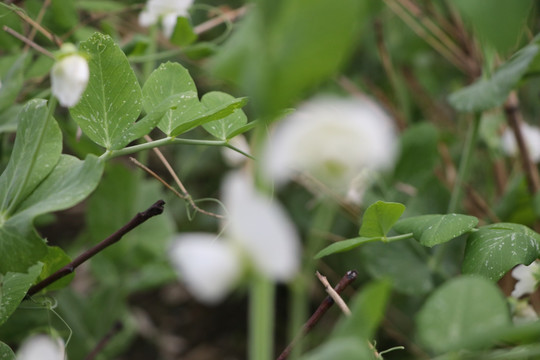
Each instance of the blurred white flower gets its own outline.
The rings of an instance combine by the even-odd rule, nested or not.
[[[170,256],[173,264],[185,283],[190,292],[199,299],[207,303],[215,303],[221,300],[236,281],[241,272],[240,263],[236,254],[232,248],[226,243],[216,239],[216,235],[207,233],[186,233],[178,236],[171,249]]]
[[[227,164],[234,167],[242,164],[246,161],[247,157],[238,152],[226,147],[222,147],[222,155],[225,160]],[[242,151],[249,154],[250,152],[250,148],[245,136],[241,135],[237,135],[237,136],[233,138],[228,142],[232,145]]]
[[[176,23],[178,17],[187,17],[189,7],[193,4],[193,0],[148,0],[144,11],[141,12],[139,16],[139,24],[144,27],[147,27],[155,24],[160,20],[163,27],[164,34],[168,39],[172,36]]]
[[[87,60],[82,56],[74,52],[67,55],[61,56],[59,60],[54,64],[51,70],[51,89],[53,94],[59,101],[62,106],[69,107],[75,106],[79,101],[86,88],[89,78],[89,69]],[[63,48],[69,46],[75,48],[70,44],[66,44]],[[66,51],[63,49],[60,51]]]
[[[528,124],[524,122],[520,123],[520,128],[531,159],[535,163],[540,163],[540,128]],[[503,150],[507,155],[512,156],[516,156],[519,152],[515,137],[513,132],[510,128],[506,128],[502,135],[501,141]]]
[[[517,325],[532,322],[538,320],[538,316],[536,312],[532,306],[526,301],[518,300],[513,307],[512,312],[512,319],[514,324]]]
[[[519,298],[525,294],[529,294],[534,292],[538,283],[538,278],[540,274],[540,264],[536,261],[527,266],[525,265],[519,265],[515,267],[512,271],[512,277],[518,280],[511,294],[511,296],[515,298]]]
[[[65,348],[63,340],[59,338],[55,339],[47,335],[39,334],[38,335],[34,335],[26,339],[21,345],[17,353],[16,360],[65,360]]]
[[[281,121],[269,139],[263,157],[265,172],[279,185],[285,183],[298,173],[306,172],[336,191],[346,194],[353,185],[356,189],[363,189],[357,182],[365,170],[377,172],[391,168],[394,164],[397,154],[398,142],[393,122],[376,104],[368,100],[325,97],[314,99],[300,106],[298,110]]]
[[[178,235],[174,242],[170,253],[171,261],[179,272],[189,290],[201,301],[208,303],[214,303],[222,299],[238,279],[243,261],[247,260],[252,268],[274,281],[288,281],[296,275],[300,264],[300,242],[293,224],[279,205],[257,192],[250,178],[240,172],[235,172],[226,178],[223,185],[223,202],[227,211],[227,218],[222,239],[216,239],[216,235],[189,233]]]

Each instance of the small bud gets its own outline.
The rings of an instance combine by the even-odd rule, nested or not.
[[[61,55],[59,59],[54,65],[51,71],[51,81],[52,93],[59,101],[62,106],[69,107],[75,106],[79,101],[86,88],[89,78],[89,69],[87,61],[84,57],[74,52],[69,53],[71,54]]]

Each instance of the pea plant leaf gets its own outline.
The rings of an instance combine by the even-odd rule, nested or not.
[[[537,36],[531,43],[516,53],[494,73],[492,77],[488,79],[482,79],[450,95],[449,100],[452,106],[460,111],[469,112],[479,112],[493,108],[502,105],[506,99],[509,93],[518,83],[536,61],[540,50],[540,36]]]
[[[123,132],[135,122],[141,112],[142,104],[142,95],[138,81],[125,55],[111,37],[97,33],[81,43],[80,49],[88,53],[90,58],[89,62],[90,78],[86,90],[78,104],[70,109],[70,114],[81,129],[91,140],[107,149],[113,149],[113,144],[118,144],[118,139],[124,136]]]
[[[159,122],[158,127],[166,134],[170,137],[173,130],[185,122],[190,120],[202,114],[205,110],[199,101],[195,84],[187,69],[177,63],[166,62],[153,71],[145,83],[142,90],[143,98],[143,107],[146,112],[149,113],[159,106],[163,100],[172,95],[181,94],[181,101],[176,108],[167,111]]]
[[[225,118],[230,115],[236,110],[241,108],[247,104],[247,98],[243,97],[244,98],[233,98],[230,100],[222,102],[217,106],[209,109],[190,120],[183,123],[177,127],[171,132],[170,136],[177,136],[203,124]]]
[[[507,272],[515,266],[519,264],[523,264],[528,265],[540,256],[540,235],[523,225],[510,223],[500,223],[482,227],[477,231],[471,234],[467,242],[462,268],[463,273],[480,275],[493,281],[497,281]]]
[[[363,244],[375,241],[379,241],[382,240],[382,237],[358,237],[350,239],[344,240],[332,244],[323,249],[316,254],[314,258],[317,259],[330,255],[337,253],[345,252],[353,249]]]
[[[0,88],[0,112],[6,110],[15,103],[16,103],[16,99],[20,91],[23,86],[24,80],[24,72],[27,55],[28,54],[24,53],[12,64],[7,73],[2,79],[2,85]]]
[[[404,212],[405,208],[404,204],[388,202],[378,201],[367,208],[363,216],[362,225],[358,234],[363,237],[385,237],[388,232]]]
[[[213,121],[203,124],[203,128],[213,136],[221,140],[227,140],[231,138],[234,133],[247,124],[247,117],[241,109],[236,109],[229,115],[219,120]],[[205,94],[202,98],[201,101],[205,109],[210,110],[218,107],[225,103],[228,103],[234,100],[234,97],[225,93],[217,91],[213,91]]]
[[[4,323],[17,308],[25,296],[28,290],[40,274],[43,264],[39,263],[29,268],[27,273],[9,272],[4,275],[0,275],[0,325]],[[5,358],[0,356],[1,360]],[[1,347],[0,349],[0,355],[1,353]]]
[[[510,317],[507,302],[497,287],[489,281],[479,277],[463,276],[449,281],[436,290],[427,300],[417,317],[418,338],[428,347],[439,353],[454,350],[460,350],[467,346],[481,348],[485,346],[486,336],[484,342],[470,342],[470,339],[510,325]]]
[[[394,225],[393,229],[400,233],[413,233],[413,237],[423,245],[430,247],[449,241],[473,229],[478,223],[478,219],[472,216],[457,214],[446,214],[444,215],[425,215],[408,218],[399,221]]]
[[[0,359],[7,360],[14,360],[16,359],[15,355],[11,349],[8,345],[0,341]]]
[[[54,168],[60,156],[62,144],[62,136],[56,121],[52,118],[48,118],[48,110],[45,100],[31,100],[24,107],[19,114],[18,128],[14,146],[8,165],[0,177],[0,224],[11,215],[20,203]]]

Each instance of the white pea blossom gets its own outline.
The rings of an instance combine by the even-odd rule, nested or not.
[[[139,25],[146,27],[156,24],[160,20],[163,27],[164,34],[169,38],[172,36],[176,23],[178,17],[188,17],[188,10],[193,3],[193,0],[148,0],[145,9],[139,14]]]
[[[191,293],[201,301],[208,303],[216,303],[226,295],[241,273],[241,264],[247,261],[252,268],[272,280],[284,282],[292,279],[298,271],[300,259],[300,242],[293,224],[279,205],[256,191],[250,178],[240,172],[235,172],[224,180],[222,200],[227,210],[227,219],[223,233],[218,239],[215,234],[201,233],[193,233],[179,234],[173,243],[170,258]]]
[[[525,265],[519,265],[515,267],[512,271],[512,277],[518,280],[511,294],[511,296],[515,298],[519,298],[524,295],[533,293],[535,290],[539,281],[538,280],[540,273],[540,264],[536,261],[527,266]]]
[[[345,194],[353,187],[352,199],[360,197],[364,187],[358,183],[367,173],[387,170],[393,166],[397,155],[398,143],[394,124],[384,111],[373,102],[366,99],[345,99],[333,97],[314,98],[300,106],[298,110],[281,121],[269,139],[263,157],[263,163],[267,174],[279,185],[289,180],[296,174],[305,172],[321,181],[335,191]]]
[[[540,128],[530,125],[526,123],[522,122],[520,125],[521,132],[522,134],[531,159],[535,163],[540,163]],[[506,128],[506,129],[502,135],[501,142],[502,140],[502,148],[505,154],[512,156],[516,156],[519,152],[514,133],[510,128]]]
[[[59,338],[55,339],[50,336],[42,334],[34,335],[26,339],[21,345],[17,353],[16,360],[65,360],[65,349],[64,342]]]
[[[87,86],[89,78],[89,69],[87,60],[82,56],[74,52],[68,55],[62,56],[60,58],[53,66],[51,70],[51,86],[53,95],[57,98],[61,105],[67,107],[73,107],[78,103]]]

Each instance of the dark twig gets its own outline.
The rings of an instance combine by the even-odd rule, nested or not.
[[[533,195],[537,193],[540,188],[540,180],[538,172],[535,165],[531,159],[530,155],[521,130],[522,117],[519,105],[519,100],[515,91],[512,91],[509,95],[504,107],[507,120],[514,133],[516,141],[521,157],[523,169],[526,175],[529,192]]]
[[[101,242],[83,253],[71,262],[60,269],[42,281],[30,288],[27,293],[27,296],[32,296],[54,282],[74,272],[75,269],[83,263],[107,247],[117,242],[127,233],[143,223],[151,217],[161,214],[163,212],[165,203],[163,200],[159,200],[144,211],[136,214],[128,223]]]
[[[111,329],[99,342],[96,346],[85,358],[85,360],[93,360],[103,349],[110,341],[113,337],[123,329],[123,323],[117,320]]]
[[[283,360],[287,359],[289,355],[293,348],[300,339],[304,336],[311,331],[311,330],[334,303],[334,301],[331,296],[327,296],[321,303],[313,314],[304,325],[301,330],[301,331],[282,352],[276,360]],[[356,270],[350,270],[345,274],[339,282],[334,288],[335,292],[339,294],[357,278],[358,274]]]
[[[53,59],[55,59],[55,58],[54,54],[53,54],[44,48],[32,41],[28,39],[14,30],[9,27],[5,25],[4,24],[3,29],[5,31],[16,38],[20,40],[29,46],[35,49],[45,55]]]

